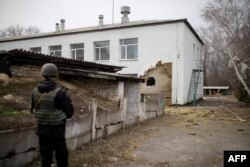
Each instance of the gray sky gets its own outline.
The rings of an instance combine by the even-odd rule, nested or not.
[[[61,18],[66,19],[66,29],[98,25],[98,14],[104,14],[104,24],[112,24],[112,6],[113,0],[0,0],[0,30],[11,25],[18,24],[25,26],[34,25],[41,28],[42,32],[54,31],[56,22],[59,22]],[[120,7],[125,5],[131,7],[131,14],[129,15],[130,21],[143,20],[177,19],[183,18],[187,18],[193,27],[196,28],[204,24],[200,15],[200,9],[210,0],[114,0],[114,22],[119,23],[121,18]]]

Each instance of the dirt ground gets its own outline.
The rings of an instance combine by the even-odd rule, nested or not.
[[[219,167],[223,167],[223,150],[250,150],[250,108],[237,102],[233,99],[225,99],[211,98],[202,101],[195,107],[191,106],[185,107],[177,107],[167,108],[165,115],[155,119],[148,120],[142,123],[127,128],[106,139],[97,140],[88,144],[77,150],[70,153],[70,167],[86,166],[93,167],[102,166],[109,167],[199,167],[204,166]],[[222,104],[225,108],[220,107]]]

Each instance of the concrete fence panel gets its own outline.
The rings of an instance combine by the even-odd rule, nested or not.
[[[36,129],[37,128],[33,127],[32,128],[20,129],[16,130],[2,131],[0,133],[0,147],[1,145],[0,154],[0,167],[15,167],[24,166],[28,163],[32,161],[38,155],[36,149],[38,146],[38,138],[36,134]]]
[[[69,150],[74,150],[80,146],[84,144],[89,142],[91,139],[91,131],[92,115],[85,115],[73,119],[67,122],[66,127],[66,135],[67,145]]]
[[[6,157],[10,157],[13,155],[22,153],[27,151],[32,148],[37,148],[38,146],[38,138],[36,134],[36,128],[34,127],[30,128],[22,129],[15,130],[3,131],[0,132],[0,147],[1,145],[0,154],[0,158],[3,159]]]

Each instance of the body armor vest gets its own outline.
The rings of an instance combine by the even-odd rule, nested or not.
[[[61,88],[57,88],[48,92],[42,93],[39,92],[37,88],[35,88],[33,92],[33,96],[35,108],[34,114],[38,121],[38,124],[43,125],[59,125],[64,123],[66,118],[67,118],[66,114],[61,110],[56,109],[54,103],[56,95],[60,89]]]

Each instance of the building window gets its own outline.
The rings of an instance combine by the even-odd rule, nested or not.
[[[30,48],[30,51],[38,53],[41,53],[41,47],[34,47]]]
[[[74,59],[80,60],[84,60],[84,43],[79,43],[77,44],[72,44],[70,45],[71,53],[71,58]]]
[[[130,39],[120,39],[120,44],[121,54],[121,58],[122,60],[126,60],[137,59],[138,57],[138,38],[134,38]]]
[[[100,60],[110,60],[110,42],[108,41],[97,41],[99,42],[94,42],[95,52],[95,60],[99,61]]]
[[[56,56],[61,57],[62,53],[62,46],[61,45],[57,45],[55,46],[49,46],[49,54],[52,55]]]

